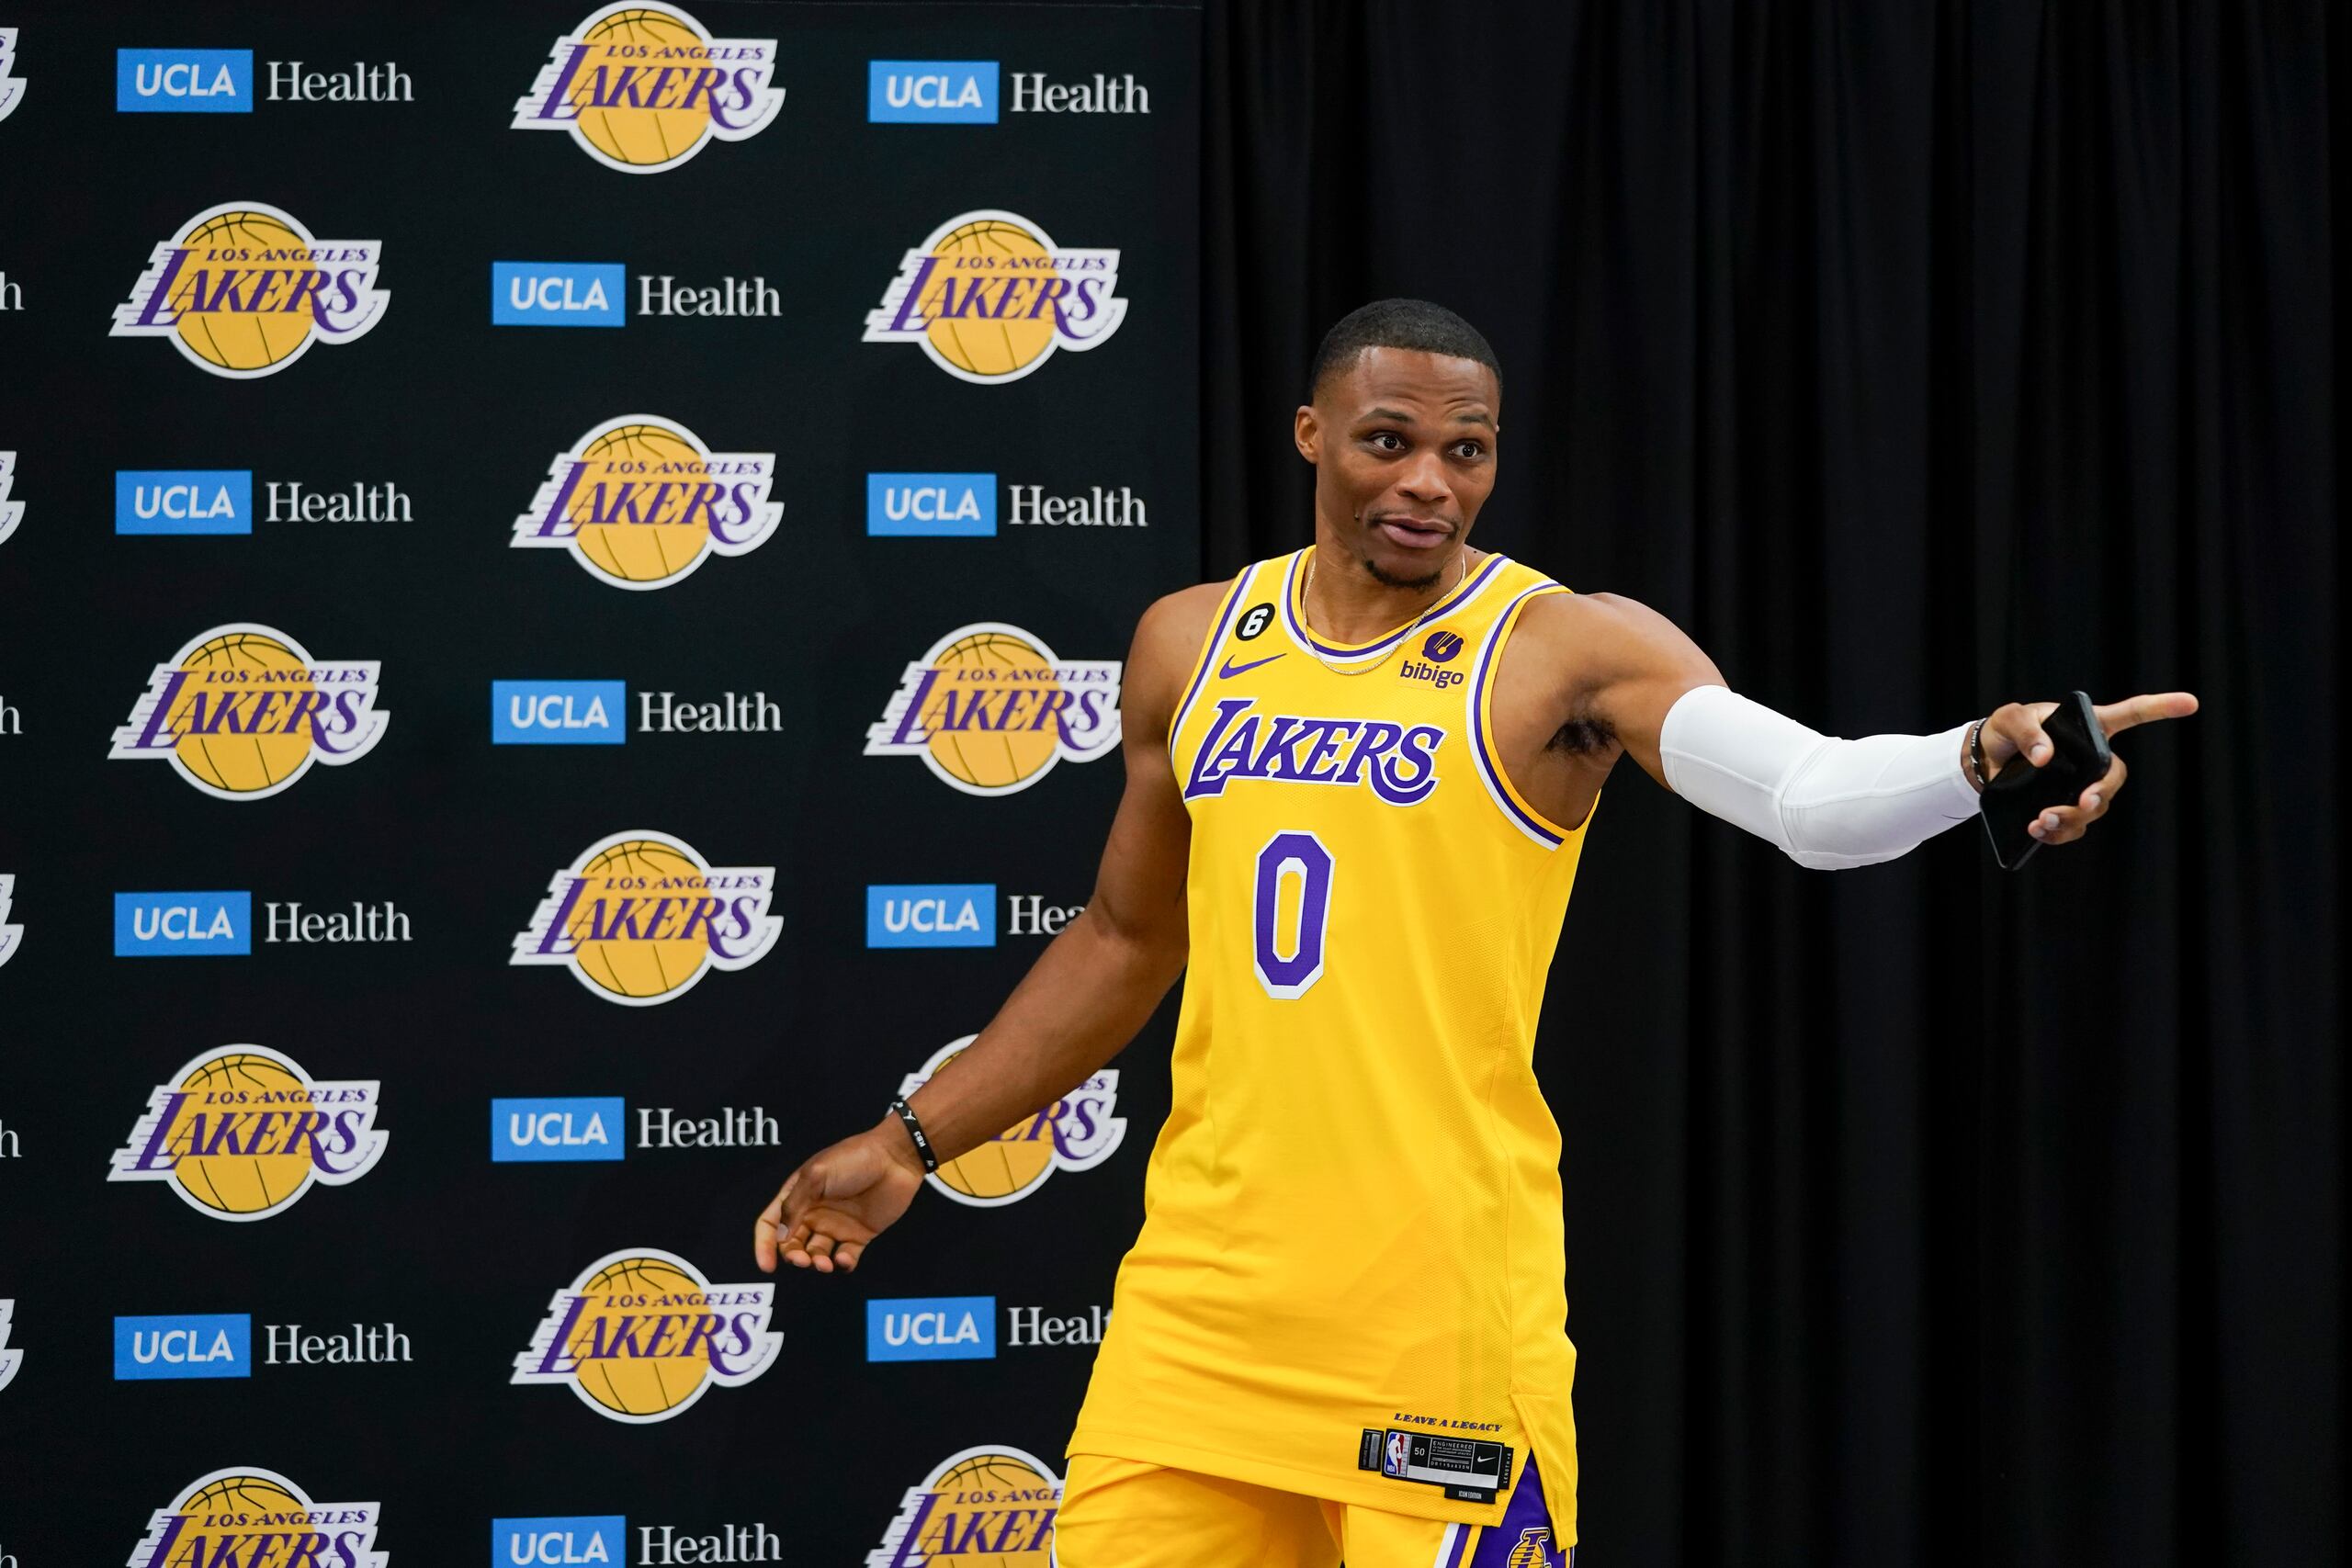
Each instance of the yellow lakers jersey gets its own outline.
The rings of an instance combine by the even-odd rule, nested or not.
[[[1498,763],[1490,716],[1503,642],[1532,596],[1566,591],[1528,568],[1494,555],[1419,618],[1367,644],[1339,645],[1309,629],[1302,604],[1308,550],[1250,568],[1227,595],[1171,725],[1170,758],[1191,819],[1188,969],[1172,1061],[1173,1104],[1148,1167],[1145,1227],[1119,1271],[1111,1319],[1069,1451],[1162,1464],[1398,1513],[1491,1525],[1532,1450],[1565,1541],[1576,1495],[1557,1131],[1531,1072],[1532,1038],[1585,829],[1549,822],[1516,792]]]

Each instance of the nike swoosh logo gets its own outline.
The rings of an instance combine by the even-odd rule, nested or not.
[[[1236,665],[1228,659],[1217,672],[1220,679],[1229,679],[1274,661],[1285,655],[1279,653],[1244,664]]]

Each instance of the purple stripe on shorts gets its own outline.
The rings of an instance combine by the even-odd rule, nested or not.
[[[1555,1542],[1552,1519],[1535,1460],[1531,1455],[1509,1498],[1500,1522],[1480,1530],[1477,1546],[1464,1568],[1567,1568],[1573,1550]]]

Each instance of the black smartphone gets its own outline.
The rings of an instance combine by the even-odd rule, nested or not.
[[[2049,807],[2075,805],[2084,791],[2105,775],[2112,761],[2108,739],[2086,693],[2071,692],[2041,724],[2054,749],[2051,761],[2037,769],[2021,755],[2011,760],[1981,793],[1980,812],[1997,863],[2005,870],[2018,870],[2041,845],[2028,830],[2037,817]]]

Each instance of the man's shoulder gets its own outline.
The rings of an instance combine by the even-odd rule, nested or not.
[[[1667,616],[1636,599],[1609,592],[1544,592],[1529,601],[1522,613],[1519,631],[1544,642],[1555,642],[1593,653],[1642,646],[1665,636],[1679,639],[1682,634]]]

